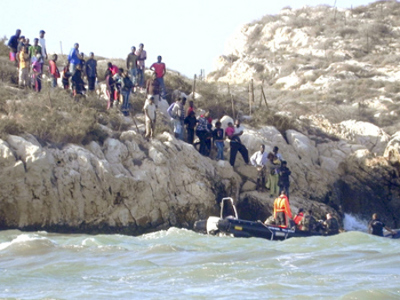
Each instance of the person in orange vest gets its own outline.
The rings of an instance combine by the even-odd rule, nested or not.
[[[290,208],[289,201],[286,195],[284,190],[283,190],[278,198],[275,199],[274,204],[274,217],[276,221],[277,224],[281,227],[288,227],[289,221],[292,217],[291,209]]]
[[[303,218],[304,216],[304,209],[302,208],[300,208],[298,212],[293,219],[293,221],[294,221],[297,226]]]

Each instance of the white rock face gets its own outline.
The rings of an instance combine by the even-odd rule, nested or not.
[[[62,227],[79,229],[84,231],[103,230],[109,228],[114,231],[123,230],[132,234],[173,226],[188,226],[197,220],[212,214],[216,208],[216,197],[230,195],[236,197],[239,191],[241,180],[228,163],[218,163],[202,156],[189,145],[179,141],[166,133],[150,143],[134,132],[128,131],[122,134],[120,140],[110,138],[105,141],[103,147],[92,141],[88,146],[67,145],[61,149],[43,148],[21,137],[11,136],[6,141],[0,140],[0,191],[0,224],[6,228],[45,228],[49,230]]]

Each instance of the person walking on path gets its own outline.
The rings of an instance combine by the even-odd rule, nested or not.
[[[144,46],[142,42],[139,46],[139,48],[136,52],[137,57],[138,55],[137,68],[137,83],[138,85],[141,89],[144,88],[144,81],[145,61],[147,58],[147,54],[145,50],[144,51]]]
[[[129,116],[129,99],[130,93],[134,86],[132,82],[129,77],[129,72],[126,70],[125,72],[123,69],[119,69],[121,73],[122,77],[121,84],[121,93],[123,100],[121,107],[122,112],[125,116]]]
[[[57,87],[57,81],[59,77],[60,79],[60,75],[56,62],[58,57],[57,54],[53,54],[51,60],[49,60],[49,72],[51,80],[51,87],[53,88]]]
[[[137,70],[138,57],[136,54],[136,47],[133,46],[131,49],[131,53],[128,54],[126,61],[126,67],[130,74],[132,83],[136,86]]]
[[[88,82],[88,89],[89,91],[93,91],[95,90],[95,86],[97,74],[97,62],[94,58],[94,53],[90,51],[89,58],[86,62],[86,74]]]
[[[17,57],[16,58],[19,39],[21,34],[21,30],[17,28],[16,33],[16,34],[12,36],[11,37],[8,42],[8,44],[7,44],[10,50],[9,57],[10,61],[16,61]]]
[[[156,120],[156,108],[154,102],[154,98],[150,96],[149,101],[146,101],[144,106],[143,108],[145,115],[146,133],[145,138],[149,139],[154,137],[154,133]]]
[[[27,87],[29,83],[29,70],[30,64],[29,55],[26,50],[26,46],[22,46],[21,50],[19,53],[19,59],[18,57],[19,63],[19,87]]]
[[[259,190],[264,191],[266,182],[266,169],[265,164],[266,166],[267,158],[268,154],[265,151],[265,145],[260,145],[260,150],[256,152],[251,156],[250,161],[253,166],[256,167],[257,171],[257,179],[256,190]]]
[[[152,64],[150,68],[150,70],[151,70],[155,71],[156,75],[156,79],[159,83],[161,90],[161,96],[164,100],[166,96],[166,90],[164,82],[164,77],[166,73],[166,67],[165,63],[162,62],[162,57],[160,56],[157,57],[157,62]]]
[[[156,108],[158,108],[158,106],[160,99],[160,88],[159,83],[156,79],[156,74],[154,71],[152,75],[146,82],[146,89],[147,99],[150,99],[148,98],[153,97]]]

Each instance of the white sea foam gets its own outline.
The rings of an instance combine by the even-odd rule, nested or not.
[[[10,242],[6,242],[0,243],[0,250],[3,250],[9,247],[10,246],[20,244],[25,244],[36,241],[46,241],[51,243],[54,244],[54,242],[50,241],[48,238],[39,236],[40,235],[34,234],[20,234]]]
[[[356,216],[349,214],[345,214],[345,216],[343,220],[344,228],[347,231],[361,231],[366,232],[368,228],[368,221],[361,219]]]

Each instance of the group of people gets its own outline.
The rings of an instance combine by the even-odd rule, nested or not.
[[[250,161],[253,166],[257,168],[257,174],[258,172],[256,189],[263,191],[266,189],[270,191],[270,197],[275,197],[283,191],[289,199],[289,190],[290,184],[289,177],[291,173],[290,169],[287,167],[287,163],[279,152],[279,148],[276,146],[273,147],[273,151],[269,153],[265,152],[265,145],[261,145],[260,150],[256,152],[251,156]]]
[[[87,60],[85,58],[85,54],[79,51],[79,44],[75,43],[69,53],[67,61],[60,72],[57,66],[58,55],[54,54],[48,57],[46,46],[46,42],[44,38],[45,30],[39,31],[39,38],[35,38],[32,46],[28,39],[21,35],[21,30],[17,29],[16,34],[9,39],[8,44],[10,51],[10,60],[15,61],[19,71],[19,87],[32,87],[39,93],[42,86],[42,75],[46,73],[50,79],[52,87],[57,87],[59,77],[65,90],[71,90],[74,97],[84,94],[86,84],[84,79],[86,79],[89,92],[95,91],[95,84],[98,77],[97,62],[92,51]],[[106,84],[106,91],[108,98],[107,108],[111,108],[114,101],[122,102],[121,110],[124,115],[129,115],[129,99],[130,93],[135,91],[146,92],[149,100],[152,97],[156,106],[159,100],[166,97],[166,90],[164,81],[164,77],[166,73],[166,67],[162,60],[161,56],[157,56],[157,62],[153,63],[150,68],[154,73],[152,77],[145,83],[145,62],[147,54],[142,43],[138,48],[132,47],[126,59],[126,70],[109,63],[105,74]],[[48,58],[47,74],[45,68],[45,62]]]
[[[10,50],[9,57],[10,61],[14,61],[18,68],[18,83],[20,87],[29,87],[33,88],[38,92],[40,92],[42,85],[41,83],[44,64],[44,61],[48,59],[44,30],[39,30],[39,37],[33,39],[33,44],[30,44],[30,39],[22,35],[20,29],[17,29],[15,34],[8,40],[8,46]]]
[[[284,190],[282,190],[279,196],[275,200],[273,206],[273,215],[268,218],[264,223],[267,225],[275,225],[279,226],[283,228],[291,228],[295,226],[297,230],[299,230],[309,234],[318,234],[331,235],[338,234],[340,229],[339,224],[336,218],[329,212],[326,216],[326,221],[317,221],[312,214],[312,210],[308,210],[305,214],[303,208],[299,209],[299,212],[293,217],[290,206],[289,200]]]

